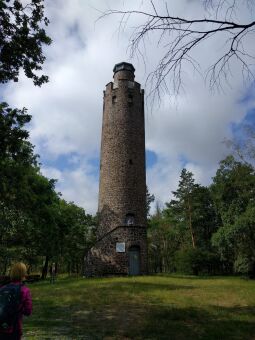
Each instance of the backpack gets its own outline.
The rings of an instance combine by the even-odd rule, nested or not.
[[[21,300],[21,288],[22,284],[18,284],[20,285],[10,283],[0,288],[0,332],[5,331],[14,327],[18,319],[19,313],[19,307]]]

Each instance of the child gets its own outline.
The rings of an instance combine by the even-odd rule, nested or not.
[[[26,265],[23,263],[17,263],[12,266],[10,273],[10,277],[11,281],[10,285],[15,285],[20,286],[20,301],[18,310],[19,310],[17,317],[17,321],[15,322],[14,326],[1,331],[0,335],[0,339],[3,340],[7,339],[12,340],[20,340],[22,336],[22,321],[23,315],[29,316],[32,312],[32,301],[30,292],[29,288],[25,286],[22,282],[25,278],[27,271]]]

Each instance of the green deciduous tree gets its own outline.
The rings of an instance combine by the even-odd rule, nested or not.
[[[254,170],[252,166],[235,160],[233,156],[228,156],[227,158],[220,162],[220,166],[216,173],[216,175],[213,179],[213,183],[211,189],[216,206],[224,225],[229,224],[233,224],[240,215],[244,213],[249,203],[254,200],[255,190],[255,183]]]
[[[26,212],[31,206],[25,204],[25,195],[28,191],[27,182],[28,175],[32,169],[37,172],[37,166],[36,157],[33,153],[33,146],[28,140],[29,135],[24,126],[31,121],[31,117],[27,114],[25,109],[21,110],[9,108],[6,103],[0,104],[0,195],[0,239],[1,255],[3,266],[2,270],[4,273],[11,257],[13,258],[15,248],[20,247],[18,252],[21,256],[22,252],[20,248],[24,247],[24,240],[26,237],[26,231],[31,225],[31,221]],[[26,205],[26,211],[22,208]],[[27,246],[29,249],[29,242]]]
[[[181,236],[179,231],[173,223],[165,216],[163,211],[157,206],[156,211],[150,218],[148,222],[148,242],[149,264],[149,268],[151,272],[170,272],[174,271],[175,267],[174,260],[174,253],[180,247]]]
[[[25,109],[21,110],[9,108],[5,102],[0,105],[0,175],[1,179],[0,186],[0,201],[4,201],[6,205],[17,203],[17,197],[21,195],[23,183],[23,179],[25,178],[26,174],[31,167],[37,167],[36,155],[33,152],[33,146],[28,140],[29,134],[27,130],[25,130],[24,125],[30,122],[31,116],[27,114]]]
[[[220,167],[217,172],[213,180],[213,184],[211,188],[217,208],[221,217],[223,225],[213,236],[212,243],[217,248],[221,257],[230,267],[234,265],[235,271],[247,272],[252,270],[255,276],[255,262],[254,249],[255,231],[254,227],[255,223],[255,175],[254,168],[250,165],[236,161],[233,156],[229,156],[220,163]]]
[[[87,251],[92,245],[95,239],[94,231],[95,219],[91,215],[87,214],[83,208],[77,206],[72,202],[68,203],[61,199],[59,209],[59,217],[58,219],[60,235],[59,236],[59,240],[61,244],[59,256],[67,269],[69,273],[83,273],[84,257]]]
[[[177,271],[196,274],[203,273],[232,273],[233,271],[247,273],[255,277],[255,174],[253,166],[235,160],[232,155],[222,161],[210,187],[205,187],[195,183],[192,172],[182,169],[178,189],[173,192],[174,197],[163,210],[157,208],[155,214],[150,217],[148,225],[149,253],[149,261],[151,270],[156,272]]]
[[[1,253],[5,253],[5,263],[11,258],[21,257],[29,262],[38,254],[38,248],[45,238],[38,242],[38,236],[42,231],[41,227],[45,225],[47,210],[51,205],[50,200],[45,198],[45,191],[55,196],[54,181],[48,180],[39,173],[39,169],[33,145],[28,140],[29,134],[24,126],[31,121],[31,116],[27,114],[26,109],[12,109],[5,103],[0,103],[0,110],[0,221]],[[42,50],[43,45],[49,45],[52,41],[47,35],[44,28],[50,22],[44,15],[44,0],[23,1],[19,0],[0,0],[0,83],[5,83],[9,81],[18,81],[20,70],[24,71],[25,75],[33,80],[34,84],[39,86],[49,80],[47,76],[38,74],[45,59]]]
[[[32,79],[35,85],[40,85],[48,81],[48,77],[44,75],[38,75],[37,72],[41,70],[45,57],[42,50],[42,45],[48,45],[51,43],[51,39],[46,34],[44,27],[48,25],[49,21],[44,15],[44,0],[33,0],[26,2],[19,0],[0,0],[0,7],[0,83],[5,83],[11,80],[18,81],[20,70],[23,69],[27,77]]]

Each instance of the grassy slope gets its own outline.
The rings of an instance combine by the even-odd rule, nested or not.
[[[54,285],[44,282],[31,285],[34,304],[34,314],[24,322],[25,339],[151,339],[245,339],[255,339],[255,282],[233,277],[215,278],[200,278],[180,276],[146,276],[148,277],[93,279],[59,279]]]

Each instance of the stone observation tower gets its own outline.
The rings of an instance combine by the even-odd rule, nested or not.
[[[85,261],[85,267],[86,275],[91,276],[114,275],[135,275],[147,273],[147,248],[146,225],[146,190],[144,112],[144,90],[141,89],[140,84],[134,81],[134,68],[132,64],[124,62],[114,65],[114,81],[107,84],[104,93],[103,122],[102,129],[100,175],[99,202],[98,212],[99,216],[99,224],[97,232],[97,241],[87,254]]]

